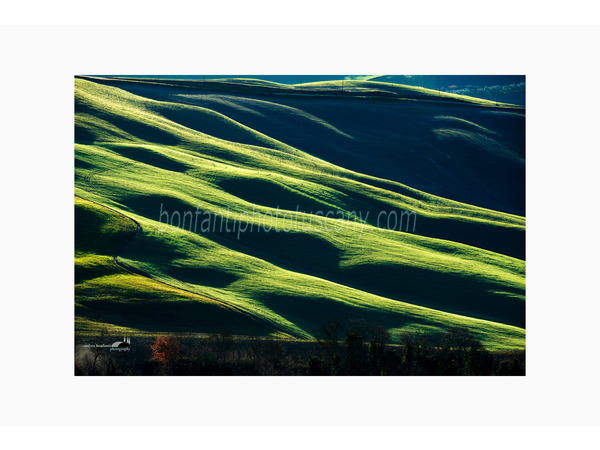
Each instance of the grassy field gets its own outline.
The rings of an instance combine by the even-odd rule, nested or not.
[[[104,327],[115,333],[210,333],[223,328],[237,335],[276,336],[288,339],[316,338],[322,325],[332,320],[361,320],[386,327],[396,343],[404,333],[419,330],[441,333],[457,326],[466,327],[489,349],[507,350],[525,347],[525,254],[523,110],[507,105],[387,83],[355,81],[312,83],[295,87],[252,81],[98,80],[78,76],[75,80],[75,206],[76,216],[75,275],[75,327],[77,332],[93,332]]]

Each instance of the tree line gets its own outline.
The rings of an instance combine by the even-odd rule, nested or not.
[[[336,319],[321,326],[316,341],[296,341],[261,337],[233,336],[228,330],[218,330],[205,337],[184,334],[134,338],[129,352],[111,352],[101,349],[76,348],[75,375],[168,375],[187,376],[234,375],[349,376],[385,376],[430,375],[453,376],[525,375],[525,351],[488,351],[467,328],[454,327],[443,333],[417,331],[403,333],[398,344],[390,344],[390,334],[385,328],[360,321],[349,321],[343,324]],[[99,339],[110,341],[103,333]]]

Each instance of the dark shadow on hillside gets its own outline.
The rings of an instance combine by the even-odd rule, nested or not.
[[[128,196],[123,202],[131,211],[157,221],[168,238],[176,237],[181,228],[196,233],[234,250],[259,258],[287,269],[315,275],[339,266],[341,251],[328,241],[310,234],[292,231],[288,232],[283,231],[280,217],[277,228],[273,217],[273,226],[268,220],[252,227],[248,226],[247,231],[239,234],[235,228],[233,214],[229,217],[215,214],[211,216],[210,228],[206,232],[202,232],[203,209],[196,216],[196,208],[176,198],[148,196]],[[151,256],[161,247],[166,253],[170,249],[164,244],[157,243],[157,248],[151,247],[152,251],[146,253]],[[162,265],[167,261],[175,259],[175,255],[163,254],[164,261],[154,258]],[[172,216],[175,211],[179,211],[179,215]],[[161,206],[164,214],[160,218]],[[191,283],[193,278],[185,276]]]
[[[120,223],[121,228],[117,228],[113,222],[116,215],[103,207],[91,203],[88,205],[75,205],[75,251],[90,252],[102,255],[114,255],[117,250],[135,234],[135,226],[131,223],[125,220]]]
[[[268,334],[272,329],[255,321],[241,313],[211,304],[191,301],[176,300],[138,299],[129,297],[126,301],[120,301],[109,299],[90,300],[80,301],[81,306],[76,306],[76,315],[83,318],[135,329],[142,331],[157,332],[168,330],[172,332],[186,332],[205,333],[212,332],[216,326],[226,328],[235,333],[244,333],[261,335]],[[116,289],[109,293],[117,297],[121,297],[124,293]],[[146,292],[138,295],[148,295]]]
[[[224,288],[241,278],[239,276],[228,272],[211,268],[199,267],[172,266],[167,269],[167,274],[185,283],[218,288]]]
[[[418,216],[417,223],[417,234],[424,236],[447,240],[461,243],[515,258],[525,260],[526,255],[525,250],[526,231],[522,229],[498,226],[490,224],[474,222],[463,222],[451,219],[441,218],[431,218],[423,216]]]
[[[128,193],[123,193],[117,200],[131,211],[147,218],[158,221],[165,225],[167,220],[171,221],[171,216],[173,212],[177,211],[180,217],[187,211],[194,213],[197,208],[175,197],[169,197],[157,195],[134,194]],[[160,217],[161,210],[168,213]],[[178,226],[178,222],[176,220],[173,225]],[[117,191],[116,195],[120,195]]]
[[[260,296],[262,303],[277,314],[294,323],[315,336],[320,336],[322,332],[322,324],[337,320],[342,322],[355,321],[362,321],[379,325],[387,329],[401,327],[407,324],[409,320],[408,316],[387,313],[379,310],[354,306],[324,297],[304,296],[293,296],[282,294],[267,293]],[[410,317],[410,323],[425,324],[421,320]]]
[[[415,220],[411,218],[409,227],[406,226],[408,218],[403,222],[402,229],[397,228],[396,230],[427,237],[441,239],[465,244],[520,259],[525,261],[525,231],[520,229],[493,225],[489,223],[460,221],[454,218],[434,217],[429,217],[421,213],[420,209],[416,208],[407,212],[414,211],[417,217],[414,229],[412,225]],[[385,228],[387,225],[385,221],[386,216],[381,216],[385,219],[378,222],[379,214],[383,211],[389,213],[393,208],[387,203],[357,192],[342,188],[336,188],[348,199],[342,206],[347,209],[361,211],[368,224],[380,228]],[[396,211],[401,214],[401,209]]]
[[[287,188],[277,183],[265,179],[255,178],[230,178],[218,181],[217,184],[227,192],[237,197],[254,204],[283,210],[305,212],[328,211],[331,207],[317,200]]]
[[[179,144],[180,138],[154,125],[147,124],[140,121],[134,120],[121,116],[116,113],[108,113],[102,110],[97,110],[82,102],[76,100],[75,105],[75,114],[79,113],[92,115],[141,140],[158,145],[175,146]],[[83,138],[91,139],[90,135],[84,133]]]
[[[95,142],[96,138],[95,134],[86,128],[81,126],[75,125],[74,136],[76,143],[88,143]]]
[[[191,167],[187,165],[156,152],[140,147],[130,147],[105,144],[104,147],[108,148],[112,151],[126,158],[165,170],[177,172],[184,172]]]
[[[327,240],[311,234],[290,232],[277,232],[273,231],[267,233],[263,231],[243,234],[238,241],[234,236],[218,233],[209,233],[207,237],[234,250],[254,256],[281,267],[285,269],[315,276],[321,276],[338,267],[341,256],[341,251]]]
[[[75,159],[75,168],[86,169],[93,169],[95,166],[81,159],[76,156]]]
[[[349,268],[340,271],[334,280],[338,282],[389,298],[439,310],[525,328],[525,302],[521,299],[497,294],[491,291],[499,291],[517,295],[525,295],[523,290],[487,281],[482,281],[474,277],[457,274],[451,274],[408,266],[372,264]]]
[[[164,117],[187,128],[221,139],[233,142],[250,145],[273,148],[265,141],[259,139],[250,131],[245,129],[233,122],[212,113],[205,111],[192,109],[157,107],[157,111]]]

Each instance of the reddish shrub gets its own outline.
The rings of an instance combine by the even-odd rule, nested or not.
[[[153,359],[161,362],[166,365],[172,365],[177,359],[181,351],[181,344],[179,340],[171,336],[158,336],[155,341],[151,346]]]

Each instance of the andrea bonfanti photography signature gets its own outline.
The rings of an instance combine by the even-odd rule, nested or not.
[[[108,348],[112,351],[130,351],[131,346],[130,337],[124,337],[122,341],[116,341],[111,344],[84,344],[83,347],[94,348]]]

